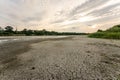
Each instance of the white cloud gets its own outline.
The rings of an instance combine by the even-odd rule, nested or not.
[[[115,21],[115,20],[120,21],[120,13],[120,0],[0,0],[0,27],[1,25],[4,26],[9,25],[18,26],[19,28],[19,29],[27,27],[30,28],[32,27],[30,26],[36,26],[31,28],[34,29],[33,28],[37,29],[41,29],[44,28],[49,30],[64,31],[71,31],[76,32],[74,31],[80,32],[78,31],[85,32],[92,32],[97,30],[99,28],[97,27],[96,29],[95,25],[102,24],[103,27],[98,27],[105,29],[104,27],[108,28],[109,25],[105,26],[103,26],[107,24],[106,23],[112,24],[116,24],[120,23]],[[93,25],[91,30],[91,26],[87,26],[89,25]]]

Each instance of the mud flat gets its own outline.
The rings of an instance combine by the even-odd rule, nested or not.
[[[34,39],[25,41],[25,40],[15,41],[8,43],[3,44],[5,45],[0,45],[0,80],[119,80],[120,78],[120,41],[118,40],[111,40],[103,39],[89,38],[86,36],[74,36],[70,37],[59,38],[39,39]]]

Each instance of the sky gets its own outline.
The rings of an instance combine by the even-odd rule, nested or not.
[[[113,26],[113,25],[120,24],[120,0],[0,0],[0,26],[4,28],[4,27],[8,25],[13,26],[13,27],[19,29],[17,30],[21,30],[25,28],[29,29],[38,30],[44,29],[52,31],[67,32],[87,32],[92,33],[90,32],[95,32],[99,29],[105,30]]]

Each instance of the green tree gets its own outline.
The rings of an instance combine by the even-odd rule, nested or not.
[[[28,35],[29,36],[34,34],[34,31],[32,30],[28,30],[26,35]]]
[[[104,32],[100,29],[99,28],[97,32]]]
[[[0,27],[0,36],[3,35],[4,30],[2,29],[4,28]]]
[[[26,28],[22,30],[21,33],[26,35],[28,30]]]
[[[4,30],[2,29],[4,28],[0,27],[0,32]]]
[[[6,32],[11,33],[13,32],[13,27],[11,26],[6,26],[5,29]]]

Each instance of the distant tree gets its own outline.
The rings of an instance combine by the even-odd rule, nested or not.
[[[34,30],[30,30],[24,29],[21,31],[21,33],[26,35],[29,36],[34,34]]]
[[[0,29],[1,32],[3,30],[1,26]]]
[[[12,33],[13,31],[13,27],[11,26],[6,26],[5,29],[6,32]]]
[[[102,32],[104,31],[100,29],[99,28],[97,32]]]
[[[0,27],[0,36],[3,35],[4,30],[2,29],[4,28]]]
[[[4,28],[0,27],[0,35],[3,36],[7,36],[20,35],[25,35],[29,36],[34,35],[84,35],[87,33],[82,33],[68,32],[60,32],[50,31],[45,30],[47,29],[39,30],[34,30],[26,29],[26,28],[21,31],[18,31],[16,26],[16,28],[13,32],[13,27],[11,26],[7,26],[3,29]]]
[[[116,25],[114,26],[112,27],[119,27],[120,29],[120,25]]]
[[[17,29],[17,26],[14,32],[16,34],[20,33],[19,32]]]
[[[42,35],[47,35],[47,32],[49,32],[45,29],[44,28],[41,32]]]
[[[46,32],[48,30],[44,29],[42,31]]]
[[[29,36],[34,34],[34,31],[32,30],[28,30],[26,35],[28,35]]]
[[[21,34],[26,34],[27,33],[27,29],[26,28],[21,31],[23,33]]]

